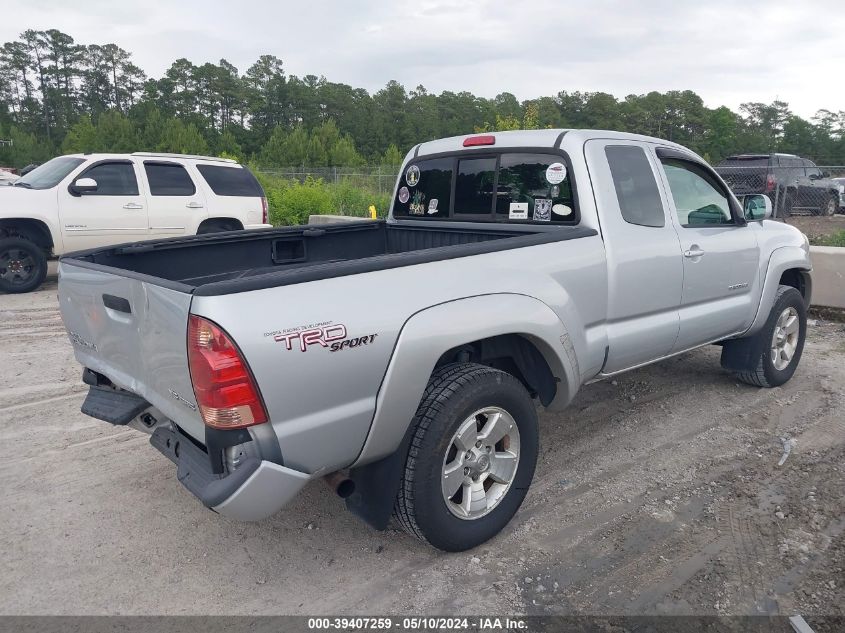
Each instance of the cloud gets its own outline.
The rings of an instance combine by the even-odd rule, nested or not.
[[[589,3],[548,0],[486,0],[393,2],[385,0],[352,3],[257,0],[251,3],[187,0],[179,3],[150,0],[139,4],[91,0],[80,6],[52,0],[15,4],[15,20],[0,24],[1,41],[13,40],[23,28],[59,28],[85,43],[114,42],[133,53],[134,62],[157,77],[179,56],[200,63],[225,58],[243,71],[262,53],[281,57],[289,74],[312,74],[375,91],[394,78],[409,88],[422,84],[431,92],[467,90],[487,98],[508,90],[521,99],[554,94],[561,90],[604,91],[623,99],[626,94],[677,89],[693,89],[712,107],[724,104],[736,109],[741,102],[786,100],[797,113],[809,117],[819,108],[838,110],[845,101],[840,52],[845,19],[840,2],[829,0],[810,2],[709,0],[705,3],[650,0],[635,3],[624,0],[595,0]]]

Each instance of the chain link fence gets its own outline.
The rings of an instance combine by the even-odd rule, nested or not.
[[[749,158],[729,159],[717,165],[715,169],[737,196],[753,194],[764,194],[771,198],[774,218],[786,218],[792,216],[831,216],[845,211],[845,166],[817,166],[798,158],[780,158],[781,163],[789,161],[795,164],[772,165],[767,157]]]
[[[320,179],[327,183],[345,183],[357,188],[364,189],[381,194],[391,194],[395,184],[400,165],[394,166],[362,167],[293,167],[271,168],[258,168],[260,173],[287,179],[293,179],[303,182],[308,178]]]

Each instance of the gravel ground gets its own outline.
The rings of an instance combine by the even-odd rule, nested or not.
[[[566,412],[541,415],[541,454],[535,481],[520,512],[500,536],[471,552],[447,555],[430,549],[394,528],[379,534],[354,518],[322,483],[313,483],[283,512],[258,524],[237,523],[204,510],[176,480],[175,468],[135,431],[110,427],[79,413],[85,389],[57,311],[55,278],[36,294],[0,297],[0,437],[8,455],[1,463],[3,519],[0,523],[0,614],[371,614],[377,613],[666,614],[758,614],[842,615],[845,611],[845,395],[845,325],[821,321],[810,327],[805,355],[794,379],[782,388],[763,390],[740,384],[718,366],[719,349],[713,346],[585,388]],[[782,468],[777,466],[788,439],[796,441]]]

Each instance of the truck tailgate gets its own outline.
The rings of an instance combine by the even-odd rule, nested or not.
[[[205,442],[204,424],[197,408],[190,377],[187,356],[187,326],[192,295],[163,287],[144,281],[75,265],[63,259],[59,265],[59,298],[61,314],[73,345],[76,359],[84,366],[107,377],[116,385],[142,397],[200,442]]]

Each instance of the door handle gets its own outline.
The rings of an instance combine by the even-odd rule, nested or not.
[[[195,209],[203,208],[204,205],[202,203],[194,201],[191,201],[186,204],[187,209],[188,208]]]
[[[143,209],[143,205],[136,203],[128,203],[123,205],[124,210],[125,209],[132,210],[136,210]]]
[[[687,258],[696,258],[701,257],[706,253],[695,245],[688,250],[684,251],[683,255]]]

